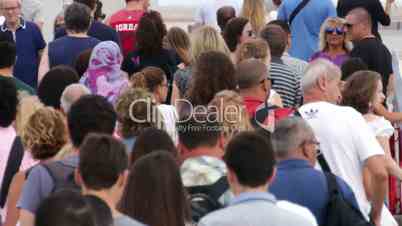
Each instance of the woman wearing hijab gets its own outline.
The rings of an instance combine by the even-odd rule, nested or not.
[[[122,54],[118,45],[111,41],[106,41],[98,44],[93,50],[90,59],[88,68],[81,79],[81,83],[85,85],[90,89],[93,94],[100,95],[106,97],[113,105],[120,94],[128,85],[128,81],[127,74],[120,69],[123,58]]]

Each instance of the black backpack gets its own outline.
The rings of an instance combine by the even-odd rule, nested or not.
[[[222,176],[218,181],[211,185],[186,187],[189,194],[189,199],[191,206],[191,210],[192,220],[195,222],[199,222],[200,219],[209,213],[224,207],[218,200],[229,188],[229,184],[228,184],[226,176]]]
[[[53,193],[64,190],[70,190],[80,192],[81,190],[80,186],[76,184],[74,176],[74,172],[76,168],[74,166],[66,164],[61,161],[53,161],[42,165],[48,172],[53,181],[54,185],[52,192]]]
[[[367,221],[359,210],[354,207],[344,199],[338,188],[338,184],[336,180],[336,176],[331,173],[327,172],[325,173],[326,177],[328,186],[329,197],[329,201],[327,207],[327,216],[325,226],[374,226],[373,224]]]

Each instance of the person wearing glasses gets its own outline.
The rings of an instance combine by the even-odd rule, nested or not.
[[[320,35],[319,50],[311,57],[310,61],[313,61],[319,58],[323,58],[330,61],[339,67],[349,58],[349,53],[351,49],[351,44],[348,40],[346,36],[345,22],[342,18],[331,17],[326,20],[321,27]]]
[[[314,168],[316,164],[318,155],[320,155],[319,147],[319,143],[316,139],[312,129],[303,118],[295,116],[281,120],[275,126],[275,130],[272,136],[272,140],[275,154],[278,160],[277,173],[275,178],[268,190],[279,200],[284,200],[292,202],[308,208],[313,214],[317,220],[318,225],[326,225],[327,214],[326,213],[329,196],[326,178],[323,172]],[[347,183],[339,177],[336,177],[338,185],[344,199],[350,204],[358,209],[357,202],[353,192]]]

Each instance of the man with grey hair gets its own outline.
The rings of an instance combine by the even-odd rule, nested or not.
[[[329,199],[329,193],[325,174],[321,171],[314,169],[316,162],[316,158],[319,154],[318,147],[319,144],[315,138],[314,133],[312,129],[302,117],[290,117],[280,121],[276,124],[274,133],[272,135],[272,139],[275,153],[279,162],[277,166],[277,174],[269,189],[269,191],[273,194],[280,200],[286,200],[298,204],[307,208],[313,213],[316,218],[319,225],[326,225],[327,221],[327,216],[326,212]],[[358,206],[354,195],[351,189],[341,178],[337,177],[338,185],[343,196],[346,201],[358,209]]]
[[[375,36],[372,31],[372,20],[368,11],[363,8],[357,8],[352,10],[347,14],[346,19],[347,32],[354,45],[354,47],[350,54],[351,57],[361,58],[368,66],[369,70],[375,71],[381,74],[384,89],[383,93],[387,95],[393,92],[394,84],[392,62],[392,58],[391,54],[387,48],[382,42],[382,41]]]
[[[61,97],[60,99],[61,107],[64,113],[67,114],[68,114],[70,108],[73,103],[75,102],[82,96],[91,94],[90,90],[85,86],[81,84],[72,84],[68,86],[67,86],[63,92]]]
[[[323,156],[327,162],[332,173],[340,177],[350,185],[357,199],[361,211],[368,221],[369,217],[377,226],[381,225],[383,207],[387,186],[388,175],[385,162],[384,152],[362,115],[354,109],[350,107],[336,105],[339,101],[341,97],[340,93],[341,75],[340,70],[333,64],[326,60],[316,60],[310,64],[302,80],[302,85],[304,93],[304,105],[299,108],[299,112],[312,128],[322,151]],[[368,171],[371,177],[371,183],[366,188],[363,184],[363,173],[364,169]],[[369,191],[371,195],[370,201],[366,195]]]

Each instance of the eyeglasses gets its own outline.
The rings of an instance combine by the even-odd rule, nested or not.
[[[325,31],[327,34],[333,34],[335,31],[337,35],[342,35],[346,32],[345,31],[343,28],[337,27],[335,28],[326,28]]]

